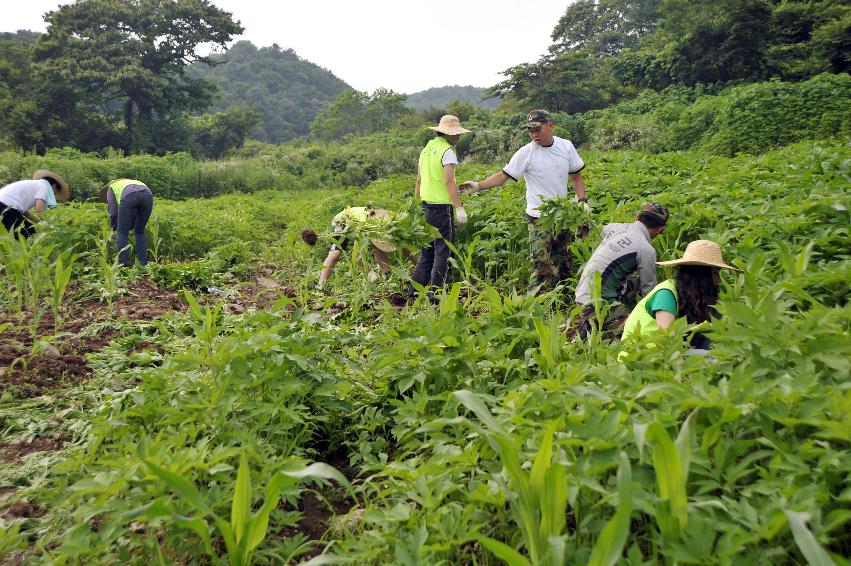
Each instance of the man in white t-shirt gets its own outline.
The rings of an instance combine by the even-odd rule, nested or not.
[[[531,141],[516,152],[506,167],[480,182],[470,181],[460,184],[459,189],[464,193],[488,189],[502,185],[510,179],[517,181],[522,177],[526,179],[526,213],[528,222],[532,268],[531,286],[546,290],[551,289],[570,275],[571,261],[569,247],[572,242],[572,233],[567,231],[556,234],[538,228],[538,221],[541,215],[540,208],[545,199],[566,198],[568,194],[568,178],[572,184],[578,201],[585,210],[590,212],[581,171],[585,165],[571,142],[553,135],[554,124],[549,113],[544,110],[536,109],[528,113],[522,128],[528,130]]]

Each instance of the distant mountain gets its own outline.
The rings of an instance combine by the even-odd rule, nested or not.
[[[409,107],[416,109],[443,108],[453,101],[467,102],[481,108],[490,109],[497,107],[500,101],[498,98],[492,98],[482,101],[481,97],[485,89],[472,86],[464,86],[452,85],[454,86],[435,87],[409,95],[405,103]]]
[[[301,58],[291,49],[281,49],[276,43],[269,47],[258,48],[249,41],[239,41],[223,54],[216,54],[210,57],[216,64],[212,67],[196,63],[191,66],[190,72],[193,76],[206,79],[218,85],[221,90],[221,99],[209,111],[219,111],[231,106],[240,105],[252,107],[262,115],[260,123],[250,136],[271,143],[278,143],[309,133],[309,126],[317,114],[349,86],[329,71]]]

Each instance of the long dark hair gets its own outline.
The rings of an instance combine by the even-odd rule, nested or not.
[[[680,265],[677,270],[676,277],[676,285],[679,310],[679,317],[685,316],[689,324],[695,324],[709,320],[710,316],[717,317],[717,312],[714,307],[718,298],[719,290],[717,268],[694,265]]]

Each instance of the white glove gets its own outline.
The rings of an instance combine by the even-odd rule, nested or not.
[[[582,200],[584,201],[579,201],[579,203],[582,207],[585,213],[592,213],[592,209],[590,205],[587,201],[588,200]]]
[[[468,181],[463,183],[459,186],[459,190],[463,193],[468,193],[475,192],[479,190],[479,186],[478,182],[474,181]]]
[[[468,216],[463,207],[456,207],[455,210],[455,216],[456,224],[461,225],[465,224],[468,220]]]

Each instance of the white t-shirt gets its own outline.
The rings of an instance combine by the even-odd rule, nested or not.
[[[48,201],[48,192],[52,190],[49,181],[42,179],[40,180],[24,180],[11,183],[0,189],[0,202],[23,213],[35,207],[35,201],[38,200]]]
[[[585,164],[570,141],[555,136],[552,145],[544,147],[532,141],[521,148],[514,154],[509,163],[502,171],[516,181],[525,176],[526,184],[526,214],[539,219],[541,213],[538,209],[545,199],[566,198],[569,175],[581,171]]]

